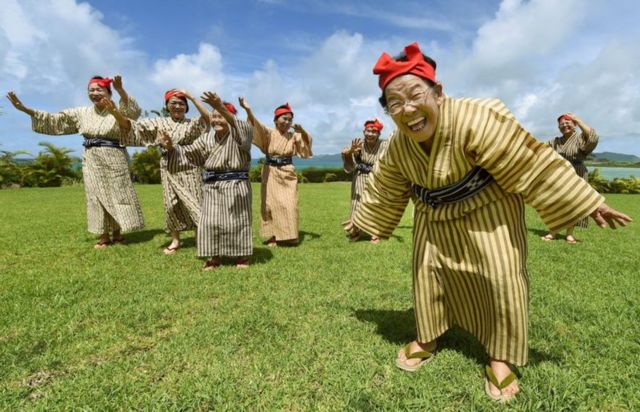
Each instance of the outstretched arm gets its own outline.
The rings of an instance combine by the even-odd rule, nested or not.
[[[623,213],[611,208],[603,202],[595,211],[590,214],[598,226],[602,228],[606,228],[608,224],[611,229],[616,229],[616,224],[620,226],[626,226],[627,223],[632,222],[631,218]]]
[[[232,128],[236,128],[236,119],[234,115],[230,113],[224,105],[222,99],[214,92],[204,92],[200,99],[207,103],[211,106],[222,115]]]
[[[7,95],[8,99],[15,108],[20,111],[27,114],[27,115],[32,116],[36,113],[35,112],[34,110],[25,106],[13,91],[9,91]]]
[[[239,97],[239,103],[242,108],[246,111],[247,115],[247,120],[251,125],[255,126],[259,122],[255,117],[253,113],[251,108],[244,97]]]

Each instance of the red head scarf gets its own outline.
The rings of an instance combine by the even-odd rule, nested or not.
[[[112,91],[111,90],[110,86],[113,81],[112,79],[108,78],[104,78],[100,79],[96,78],[93,78],[89,80],[88,85],[94,84],[98,84],[100,87],[108,89],[110,93]]]
[[[285,104],[277,108],[274,112],[274,120],[281,116],[281,115],[289,113],[293,115],[293,112],[291,108],[288,103],[285,103]]]
[[[367,120],[364,124],[364,129],[370,128],[374,128],[375,129],[380,133],[384,126],[377,118],[373,120]]]
[[[379,86],[383,91],[390,81],[399,76],[405,74],[412,74],[436,83],[435,76],[435,69],[429,63],[425,61],[418,44],[415,42],[407,46],[404,50],[407,57],[407,61],[396,61],[390,55],[385,52],[381,55],[373,69],[373,73],[379,75]]]
[[[223,102],[223,104],[226,108],[231,114],[235,115],[237,114],[237,110],[235,106],[232,103],[228,102]]]
[[[567,120],[571,121],[575,123],[574,119],[570,116],[568,114],[564,114],[560,116],[559,116],[557,120],[559,124],[562,120]]]
[[[189,111],[189,107],[187,99],[185,94],[177,89],[169,89],[171,90],[166,91],[164,96],[165,100],[165,105],[166,105],[171,97],[175,97],[181,99],[186,105],[186,109],[185,113]]]

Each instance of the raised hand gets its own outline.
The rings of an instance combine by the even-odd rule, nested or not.
[[[173,148],[173,143],[169,134],[162,130],[159,130],[155,141],[165,149],[169,151]]]
[[[106,109],[113,115],[119,114],[117,106],[115,104],[110,98],[106,97],[102,97],[100,101],[98,102],[98,106]]]
[[[239,97],[238,99],[241,107],[246,110],[251,110],[250,106],[249,105],[246,101],[244,97]]]
[[[608,226],[612,229],[616,229],[616,223],[620,226],[626,226],[627,223],[632,222],[632,219],[628,216],[610,207],[603,202],[590,216],[593,218],[597,225],[604,229]]]
[[[115,90],[119,92],[123,90],[122,78],[121,75],[115,75],[113,81],[113,86]]]
[[[350,149],[351,153],[359,153],[362,149],[363,144],[363,140],[361,138],[357,138],[352,140],[351,147]]]
[[[193,97],[187,90],[183,89],[179,89],[179,92],[183,94],[186,98],[192,101],[194,101],[194,99]]]
[[[206,93],[205,91],[201,97],[201,100],[208,104],[217,110],[224,106],[223,105],[222,99],[217,95],[217,93],[207,91]]]
[[[27,114],[31,115],[33,114],[33,110],[26,107],[12,90],[7,94],[7,98],[16,109]]]
[[[305,134],[306,132],[302,126],[299,124],[297,123],[292,125],[293,130],[298,133]]]

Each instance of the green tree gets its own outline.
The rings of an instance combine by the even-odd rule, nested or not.
[[[23,168],[15,161],[15,157],[21,154],[29,154],[28,152],[21,150],[12,152],[10,151],[0,150],[0,188],[7,187],[13,185],[21,185],[23,177]]]
[[[160,175],[160,169],[159,165],[161,158],[161,154],[156,146],[149,146],[146,150],[134,154],[131,168],[134,176],[134,180],[139,183],[150,184],[155,184],[160,183],[161,178]]]
[[[25,167],[23,178],[23,183],[25,186],[48,187],[55,187],[60,186],[67,181],[78,181],[80,177],[78,171],[73,168],[78,159],[69,155],[73,150],[63,147],[59,147],[47,142],[40,142],[39,145],[45,148],[40,152],[33,163],[29,164]]]

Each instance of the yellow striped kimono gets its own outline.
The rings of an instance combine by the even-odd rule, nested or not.
[[[261,236],[267,238],[274,237],[278,241],[298,239],[298,209],[297,176],[293,164],[281,166],[270,166],[265,164],[262,169],[261,180]],[[256,120],[254,126],[253,144],[265,154],[272,157],[286,157],[297,156],[301,158],[312,158],[311,137],[309,135],[309,144],[305,143],[300,133],[289,132],[284,136],[276,129],[267,127]]]
[[[370,173],[363,173],[356,169],[356,165],[361,162],[367,164],[374,165],[382,154],[386,148],[388,141],[379,138],[371,148],[364,142],[361,151],[357,155],[352,154],[346,155],[342,154],[343,168],[346,173],[353,173],[351,189],[351,208],[349,217],[351,220],[363,193]]]
[[[84,149],[82,167],[87,206],[88,231],[92,233],[100,234],[119,229],[124,232],[142,229],[144,225],[142,211],[132,183],[128,166],[129,157],[126,149],[114,147],[92,147]],[[59,113],[51,113],[36,111],[32,117],[32,128],[34,132],[51,135],[67,135],[79,133],[86,138],[99,138],[119,142],[120,131],[115,119],[107,110],[99,111],[93,106],[66,109]],[[120,100],[119,109],[126,117],[137,120],[141,111],[135,100],[129,96],[127,104]]]
[[[202,168],[192,163],[178,151],[173,150],[163,155],[160,162],[161,181],[163,190],[163,199],[165,214],[165,224],[167,231],[179,232],[195,229],[200,215],[200,205],[202,201]],[[209,130],[208,118],[197,117],[193,119],[183,119],[177,122],[168,116],[131,122],[131,128],[128,134],[121,136],[121,144],[128,146],[146,146],[156,143],[158,131],[164,131],[170,136],[174,145],[188,145],[192,143],[200,136]]]
[[[524,215],[524,201],[534,207],[549,228],[556,231],[565,228],[593,211],[603,202],[603,198],[575,173],[569,162],[562,158],[547,145],[539,142],[518,123],[502,102],[494,99],[454,99],[445,97],[441,106],[431,151],[428,155],[419,144],[397,131],[390,140],[388,148],[375,166],[355,215],[354,223],[364,231],[383,238],[389,237],[397,225],[412,194],[411,185],[416,184],[429,189],[440,188],[459,181],[475,166],[484,167],[496,180],[476,195],[458,203],[442,205],[432,208],[414,198],[415,208],[413,242],[413,289],[418,341],[430,342],[456,324],[473,334],[485,347],[490,357],[519,365],[527,362],[528,307],[528,281],[526,269],[527,248]]]

